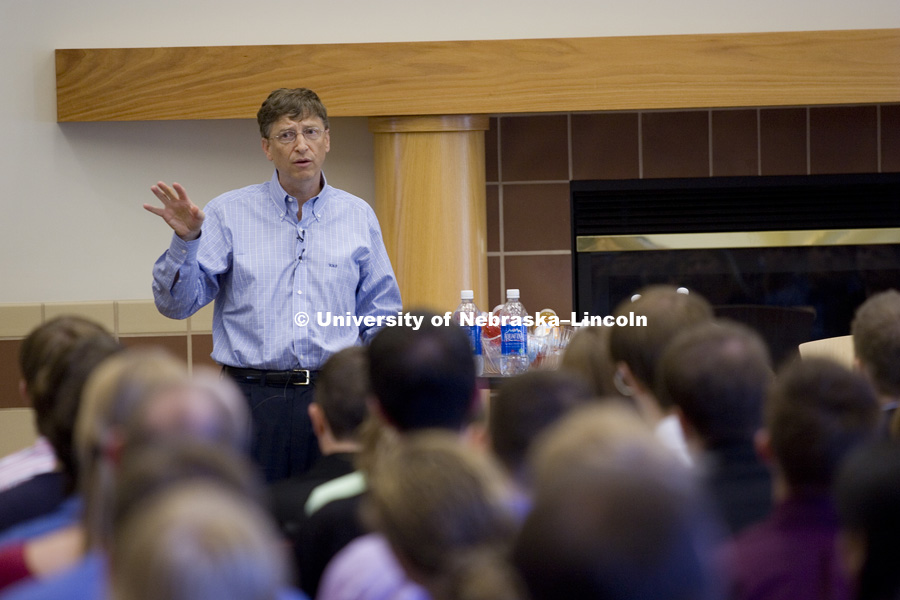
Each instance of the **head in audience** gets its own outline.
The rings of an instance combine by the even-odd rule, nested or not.
[[[842,523],[840,546],[846,567],[856,584],[858,600],[895,600],[900,597],[900,544],[900,465],[900,446],[895,442],[880,441],[874,444],[863,446],[852,453],[842,466],[836,482],[837,503]]]
[[[851,326],[854,351],[859,368],[871,381],[883,403],[900,401],[900,292],[892,289],[874,295],[867,299],[857,310]]]
[[[145,398],[138,402],[134,413],[125,424],[123,443],[129,445],[147,445],[182,437],[226,446],[243,453],[248,448],[251,425],[249,412],[243,395],[231,379],[222,377],[216,370],[195,366],[193,377],[176,381],[148,392]]]
[[[155,392],[185,383],[188,377],[186,365],[165,352],[155,349],[137,348],[124,351],[106,361],[95,369],[85,386],[75,432],[76,459],[82,472],[81,487],[85,502],[84,520],[89,546],[94,546],[102,532],[108,531],[108,509],[114,485],[114,475],[124,443],[129,423],[147,398]]]
[[[599,398],[620,395],[613,383],[615,372],[615,365],[611,357],[609,345],[610,328],[601,326],[587,326],[577,328],[565,349],[560,364],[560,369],[578,375],[590,385],[594,395]]]
[[[515,543],[511,559],[525,583],[531,600],[584,599],[624,600],[650,598],[691,600],[720,598],[720,587],[713,561],[714,527],[704,499],[684,466],[663,447],[642,419],[624,407],[611,404],[575,409],[541,438],[535,450],[535,503]]]
[[[610,352],[616,368],[615,381],[621,392],[634,398],[643,415],[652,423],[658,422],[669,410],[669,406],[660,405],[654,393],[657,386],[657,370],[659,361],[667,345],[680,333],[692,327],[713,320],[713,311],[708,302],[696,292],[687,294],[677,292],[676,288],[668,286],[652,286],[639,291],[639,298],[622,302],[615,311],[615,316],[646,316],[646,326],[615,326],[610,333]]]
[[[468,338],[461,328],[431,324],[432,313],[412,311],[411,315],[423,317],[422,325],[417,330],[410,326],[386,327],[377,334],[369,345],[369,369],[372,391],[379,415],[391,426],[400,432],[431,428],[438,428],[462,431],[473,412],[476,389],[475,369]]]
[[[59,372],[54,375],[51,371],[52,365],[65,366],[65,356],[70,354],[73,347],[87,339],[97,338],[112,339],[111,335],[99,324],[79,316],[61,316],[49,320],[32,330],[22,342],[19,351],[19,364],[22,376],[20,383],[20,391],[35,410],[36,427],[39,435],[48,436],[56,402],[56,394],[59,381]]]
[[[316,382],[315,399],[309,406],[309,415],[323,455],[339,452],[355,451],[359,449],[359,428],[368,416],[367,402],[371,394],[368,369],[368,359],[365,348],[361,346],[351,346],[336,353],[330,357],[323,367]]]
[[[531,371],[504,381],[497,394],[490,403],[490,416],[488,420],[490,444],[492,451],[516,482],[527,487],[527,456],[533,441],[547,428],[572,409],[593,399],[593,393],[582,380],[557,371]]]
[[[45,370],[47,389],[52,389],[53,405],[48,418],[44,416],[46,437],[51,444],[62,471],[66,476],[66,492],[70,493],[75,491],[81,479],[81,473],[76,456],[74,437],[75,426],[82,403],[82,392],[88,379],[96,368],[104,361],[122,350],[121,346],[107,333],[86,338],[71,346],[67,352],[58,354]]]
[[[764,414],[765,430],[761,447],[772,463],[774,479],[782,500],[788,495],[800,493],[830,493],[839,464],[860,443],[870,440],[875,433],[879,419],[878,403],[873,389],[865,377],[850,371],[837,363],[826,359],[810,358],[793,361],[780,370],[767,398]]]
[[[502,559],[515,531],[515,521],[510,504],[510,487],[501,469],[488,455],[463,445],[456,436],[448,432],[432,431],[411,434],[378,458],[377,477],[373,478],[364,513],[374,529],[384,535],[410,579],[425,587],[435,600],[492,599],[516,598],[510,574]]]
[[[687,330],[677,336],[666,349],[660,361],[658,377],[657,396],[663,404],[677,407],[687,439],[698,450],[708,449],[750,442],[762,425],[763,406],[767,390],[774,377],[769,352],[764,342],[756,332],[744,326],[724,321],[712,321]]]
[[[263,511],[244,497],[219,485],[203,482],[178,485],[148,499],[116,531],[114,546],[116,550],[111,567],[112,597],[118,600],[194,600],[204,598],[220,600],[274,600],[286,583],[285,562],[277,536]]]

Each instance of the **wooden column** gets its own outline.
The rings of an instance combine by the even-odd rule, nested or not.
[[[488,116],[370,117],[368,126],[375,135],[374,151],[376,194],[375,208],[382,228],[385,244],[398,280],[405,309],[428,308],[440,312],[454,309],[458,303],[460,289],[474,289],[477,306],[486,311],[488,295],[487,280],[484,131],[488,129]]]

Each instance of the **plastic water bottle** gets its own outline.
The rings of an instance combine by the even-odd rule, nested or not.
[[[527,328],[523,321],[527,314],[525,309],[519,300],[519,289],[507,289],[507,301],[499,313],[501,320],[501,375],[514,375],[527,372],[529,365],[527,342]],[[516,321],[520,324],[512,324]]]
[[[462,290],[460,295],[461,299],[460,303],[453,315],[453,320],[463,328],[469,338],[472,348],[476,371],[476,376],[481,376],[483,372],[483,358],[481,332],[481,326],[476,323],[476,319],[480,317],[481,313],[476,306],[473,300],[474,296],[473,290]]]

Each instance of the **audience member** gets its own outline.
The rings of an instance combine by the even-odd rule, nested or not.
[[[759,334],[739,324],[715,321],[689,329],[670,342],[660,361],[657,396],[663,404],[675,407],[700,476],[706,485],[727,528],[733,534],[767,516],[772,506],[771,476],[756,452],[753,439],[761,427],[764,398],[774,376],[768,349]]]
[[[65,586],[55,582],[56,575],[78,578],[97,572],[97,554],[103,556],[103,540],[108,538],[116,477],[125,448],[166,444],[185,437],[221,445],[236,451],[245,451],[248,442],[250,426],[249,413],[235,384],[209,372],[200,371],[194,380],[188,380],[185,364],[159,351],[131,350],[105,361],[92,375],[85,388],[83,409],[79,414],[76,429],[80,464],[85,474],[82,487],[85,498],[85,509],[80,521],[53,533],[29,541],[24,547],[23,561],[34,582],[20,586],[15,597],[28,598],[55,597]]]
[[[876,390],[883,413],[882,430],[887,432],[900,400],[900,292],[892,289],[875,294],[858,307],[851,325],[851,330],[856,363],[860,371],[867,376]]]
[[[512,552],[512,562],[521,576],[531,600],[598,600],[631,600],[663,598],[674,600],[711,600],[721,597],[721,586],[715,571],[712,550],[716,531],[701,492],[685,465],[671,454],[638,416],[621,406],[605,405],[576,409],[548,431],[538,443],[534,454],[535,488],[534,508],[526,519]]]
[[[0,492],[37,475],[53,471],[56,466],[56,458],[51,445],[46,438],[55,398],[52,390],[48,389],[46,376],[49,365],[55,363],[58,356],[65,353],[75,344],[89,337],[108,334],[101,326],[89,320],[75,316],[61,316],[52,319],[33,329],[22,342],[19,351],[19,365],[22,377],[19,382],[20,397],[34,410],[35,424],[38,436],[33,445],[0,459]]]
[[[75,490],[80,480],[80,471],[74,458],[73,425],[81,403],[81,394],[85,381],[98,364],[121,349],[116,341],[106,333],[84,339],[56,357],[44,370],[47,389],[53,389],[53,408],[46,420],[46,437],[52,446],[57,465],[54,471],[37,475],[0,494],[0,513],[6,523],[10,525],[0,537],[3,544],[21,544],[26,540],[60,528],[76,519],[82,503]]]
[[[747,529],[725,548],[724,559],[729,571],[733,596],[738,600],[802,600],[810,598],[850,599],[851,589],[842,571],[835,548],[838,520],[832,497],[832,486],[840,461],[856,446],[874,436],[879,418],[877,397],[866,379],[829,360],[807,359],[790,363],[780,371],[768,396],[765,408],[765,428],[760,447],[772,466],[775,508],[770,518]]]
[[[610,353],[615,363],[615,384],[621,393],[632,398],[644,417],[655,429],[661,440],[689,464],[691,459],[677,418],[672,412],[672,407],[661,403],[655,395],[658,362],[667,345],[675,336],[691,327],[713,320],[713,311],[708,302],[697,293],[679,293],[671,286],[651,286],[639,291],[639,298],[622,302],[615,311],[616,316],[628,316],[632,313],[637,317],[646,317],[646,326],[615,326],[610,333]]]
[[[610,328],[601,326],[584,326],[576,329],[563,353],[560,364],[560,370],[572,373],[582,378],[591,388],[595,396],[599,398],[621,396],[613,382],[616,370],[615,365],[611,357],[609,344]]]
[[[880,441],[859,449],[850,455],[839,472],[836,484],[836,495],[839,514],[842,522],[840,541],[845,566],[855,584],[856,600],[897,600],[900,596],[900,544],[900,485],[900,446],[895,442]]]
[[[490,447],[522,494],[526,494],[530,486],[527,458],[532,444],[542,432],[574,408],[594,399],[591,389],[580,380],[558,371],[531,371],[504,381],[490,404],[490,414],[488,420]]]
[[[411,327],[389,327],[379,332],[369,346],[369,370],[373,396],[373,412],[380,426],[373,429],[376,433],[360,454],[361,465],[370,464],[384,440],[427,429],[443,429],[462,435],[474,410],[477,396],[475,371],[468,338],[461,328],[432,325],[430,313],[417,313],[425,317],[419,330]],[[306,507],[311,514],[303,548],[307,554],[299,558],[301,587],[312,597],[329,598],[328,590],[317,593],[324,569],[333,558],[329,578],[338,582],[351,574],[355,576],[361,567],[387,578],[398,571],[393,555],[384,551],[383,541],[376,535],[360,537],[366,532],[358,518],[358,508],[367,484],[363,471],[324,484],[314,491]],[[336,498],[325,505],[321,497],[328,494]],[[393,583],[401,587],[408,582],[403,578]],[[335,556],[345,547],[344,557]]]
[[[364,512],[376,532],[380,533],[408,579],[419,584],[432,600],[496,600],[519,598],[505,556],[516,528],[510,487],[506,476],[488,455],[461,444],[458,437],[446,432],[425,432],[407,436],[392,450],[379,456],[369,493],[364,501]],[[336,581],[328,597],[349,597],[340,589],[365,589],[367,598],[385,597],[386,590],[377,587],[386,580],[381,575],[363,567],[357,573],[358,577],[368,578],[366,582],[346,578]]]
[[[245,499],[209,483],[181,484],[146,502],[140,514],[132,515],[115,534],[116,559],[111,566],[111,599],[116,600],[195,600],[205,598],[220,600],[271,600],[279,596],[284,587],[286,569],[274,529],[260,509]]]
[[[20,351],[20,367],[24,376],[20,383],[20,391],[33,407],[39,437],[32,446],[5,458],[0,465],[0,533],[16,525],[55,511],[73,490],[76,475],[72,457],[72,433],[70,424],[80,400],[80,387],[87,372],[116,345],[113,337],[97,324],[79,317],[65,316],[51,320],[32,331],[22,344]],[[94,363],[81,358],[86,352]]]
[[[366,349],[361,346],[351,346],[331,356],[320,371],[313,402],[309,405],[309,415],[322,455],[309,471],[302,475],[279,481],[271,487],[270,494],[273,514],[283,534],[290,538],[296,536],[306,518],[305,505],[312,490],[320,484],[351,473],[355,470],[353,460],[360,448],[359,430],[368,415],[367,402],[371,394],[370,390]]]

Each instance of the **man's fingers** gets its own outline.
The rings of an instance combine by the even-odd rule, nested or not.
[[[148,211],[160,217],[164,216],[164,209],[148,204],[143,204],[143,208]]]

